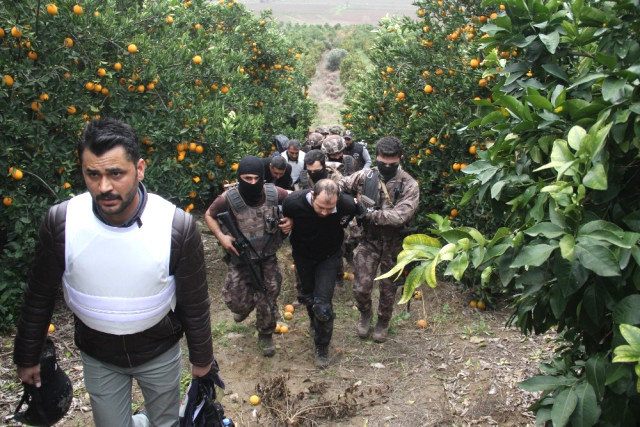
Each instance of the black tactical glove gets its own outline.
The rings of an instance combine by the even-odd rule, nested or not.
[[[361,203],[360,202],[356,202],[356,209],[355,216],[358,226],[362,226],[366,218],[368,211],[366,207]]]

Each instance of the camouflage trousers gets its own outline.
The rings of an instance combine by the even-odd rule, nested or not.
[[[353,258],[355,279],[353,286],[353,294],[359,311],[370,311],[372,307],[372,294],[374,286],[374,280],[378,273],[378,266],[382,274],[395,266],[397,256],[402,249],[402,239],[384,240],[370,240],[365,238],[355,249]],[[395,296],[397,287],[392,278],[375,281],[380,286],[380,295],[377,313],[379,319],[387,320],[391,319],[395,302]]]
[[[260,334],[272,334],[275,328],[278,314],[276,303],[281,287],[282,275],[275,255],[262,261],[262,269],[265,286],[267,290],[267,295],[255,289],[251,284],[253,279],[249,269],[246,265],[234,265],[228,262],[228,268],[224,286],[222,292],[222,296],[226,305],[232,312],[245,317],[255,308],[256,312],[256,328]]]

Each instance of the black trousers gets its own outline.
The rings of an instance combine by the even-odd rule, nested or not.
[[[306,257],[298,256],[294,253],[293,256],[297,272],[300,280],[297,286],[298,295],[298,299],[301,303],[306,305],[308,314],[310,318],[311,323],[315,330],[314,341],[316,345],[328,345],[331,339],[333,328],[333,319],[332,300],[334,292],[337,273],[342,254],[340,249],[327,258],[321,260],[311,259]],[[319,304],[329,310],[331,319],[327,321],[321,321],[315,316],[312,308],[314,304]]]

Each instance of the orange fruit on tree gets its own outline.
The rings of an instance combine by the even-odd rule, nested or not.
[[[486,87],[487,85],[487,80],[483,78],[478,81],[478,85],[481,87]]]
[[[166,22],[168,24],[172,24],[174,22],[174,18],[170,15],[168,17],[167,15]]]
[[[8,207],[12,205],[13,201],[14,200],[10,197],[5,197],[4,196],[3,201],[4,206]]]
[[[486,309],[486,305],[484,301],[478,301],[477,304],[477,308],[481,310],[485,310]]]
[[[473,146],[470,146],[468,151],[469,151],[470,154],[475,155],[477,152],[477,147],[475,145],[471,145]]]
[[[77,110],[75,106],[69,106],[67,109],[68,114],[72,115],[75,114],[76,114]]]
[[[424,90],[425,93],[429,94],[433,92],[433,88],[430,84],[426,84],[428,85],[425,85]]]
[[[284,310],[285,312],[294,313],[295,309],[295,307],[291,304],[287,304],[284,308]]]
[[[30,59],[35,60],[39,57],[38,56],[37,52],[33,51],[29,51],[27,55]]]
[[[0,29],[0,38],[6,37],[5,36],[5,32],[3,28],[1,26]]]
[[[423,296],[421,291],[419,290],[415,290],[413,294],[413,298],[417,300],[421,300]]]
[[[478,59],[473,58],[470,62],[469,60],[469,66],[472,68],[476,68],[479,64],[480,66],[480,61],[476,60]]]
[[[98,68],[97,73],[98,76],[100,77],[104,77],[106,74],[106,70],[103,68]]]
[[[113,67],[116,71],[120,71],[122,68],[122,64],[120,62],[116,62],[113,66]]]
[[[145,91],[145,86],[141,84],[142,85],[138,85],[137,90],[137,91],[141,93]]]
[[[454,163],[453,162],[452,169],[458,171],[456,170],[460,170],[460,163],[456,163],[458,162]]]
[[[56,5],[49,3],[51,4],[47,4],[46,9],[48,14],[51,15],[55,15],[58,13],[58,9]]]
[[[10,173],[13,179],[17,180],[21,180],[23,177],[24,176],[22,171],[19,169],[15,168],[11,167],[13,168],[10,168]]]
[[[426,320],[424,319],[419,319],[416,323],[416,325],[420,328],[426,328],[428,324]]]
[[[78,6],[77,4],[73,6],[73,13],[77,15],[81,15],[83,13],[83,9],[79,4]]]
[[[66,182],[63,184],[63,188],[66,189],[70,188],[71,186],[72,185],[68,182]]]
[[[458,209],[454,208],[450,211],[450,215],[454,217],[456,217],[457,216],[459,212]]]
[[[437,69],[435,73],[435,74],[439,76],[443,74],[443,70],[441,69]]]
[[[14,80],[12,76],[7,74],[3,76],[4,81],[7,86],[13,86],[14,82]]]
[[[201,64],[202,62],[202,57],[199,55],[195,55],[192,59],[192,61],[196,64]]]
[[[74,44],[73,39],[72,39],[68,37],[64,39],[63,44],[66,47],[73,47]]]
[[[33,101],[31,104],[31,109],[34,111],[38,111],[42,106],[42,104],[36,101]]]
[[[127,48],[128,52],[132,54],[137,52],[138,50],[137,46],[134,44],[129,44]]]
[[[41,101],[46,101],[50,99],[49,95],[46,93],[41,93],[39,97]]]
[[[13,37],[18,38],[22,36],[22,31],[15,26],[13,26],[10,32]]]
[[[274,330],[275,333],[281,333],[281,329],[282,325],[278,324],[277,324]]]
[[[238,163],[233,163],[231,166],[231,170],[236,171],[237,171],[238,167]]]
[[[471,308],[476,308],[477,306],[477,302],[475,300],[471,300],[469,305],[470,305]]]

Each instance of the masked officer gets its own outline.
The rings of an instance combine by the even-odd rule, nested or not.
[[[402,244],[406,229],[413,220],[419,201],[419,187],[416,181],[400,167],[403,151],[402,142],[393,136],[385,136],[376,143],[376,167],[368,170],[362,170],[342,179],[340,185],[343,190],[357,196],[358,200],[368,208],[368,213],[363,218],[363,236],[355,250],[353,259],[355,278],[353,293],[360,316],[357,327],[357,335],[364,340],[368,337],[373,314],[371,297],[377,270],[388,271],[395,265],[397,256],[402,249]],[[378,318],[372,338],[379,343],[386,341],[395,301],[396,286],[392,279],[379,280],[380,294],[377,314]]]
[[[285,218],[279,223],[279,206],[287,195],[288,191],[274,185],[264,183],[264,168],[260,158],[253,156],[246,156],[240,162],[238,168],[238,185],[230,188],[217,197],[205,213],[205,222],[227,253],[225,260],[228,268],[222,295],[226,305],[234,314],[234,321],[241,322],[256,308],[256,326],[259,333],[259,344],[262,348],[263,355],[269,357],[275,355],[275,346],[272,339],[272,334],[276,326],[277,312],[276,300],[280,292],[282,277],[276,258],[276,252],[291,229],[291,222]],[[237,229],[249,242],[249,262],[239,257],[240,253],[234,245],[236,239],[226,227],[223,229],[217,219],[219,213],[229,212]],[[260,287],[252,273],[252,268],[261,278],[267,294],[260,291]]]

